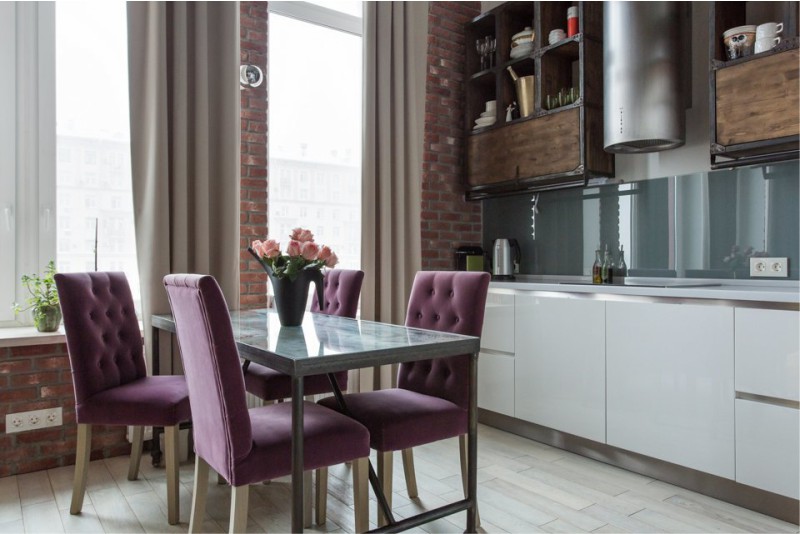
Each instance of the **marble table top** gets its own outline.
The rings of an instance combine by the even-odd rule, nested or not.
[[[401,362],[423,360],[479,352],[480,338],[435,331],[307,312],[300,327],[282,327],[273,308],[230,312],[233,330],[240,356],[293,376],[313,375]],[[175,324],[171,314],[153,315],[152,324],[154,328],[175,332]]]

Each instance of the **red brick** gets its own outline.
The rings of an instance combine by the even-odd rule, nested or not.
[[[33,367],[31,359],[26,359],[22,360],[17,360],[5,362],[0,363],[0,374],[9,374],[23,372],[32,370]]]
[[[41,395],[43,398],[52,397],[58,397],[71,396],[74,390],[72,384],[63,384],[65,385],[51,386],[42,386],[40,390]]]
[[[10,377],[11,385],[13,387],[29,385],[48,384],[54,384],[59,382],[59,371],[49,371],[44,372],[26,373],[14,375]]]
[[[30,356],[47,355],[64,352],[64,344],[48,344],[44,345],[33,345],[17,347],[12,348],[12,353],[13,357]]]
[[[61,459],[58,457],[47,457],[43,458],[35,458],[22,460],[17,463],[17,474],[29,473],[59,467],[61,464]]]
[[[69,358],[65,355],[63,356],[58,356],[43,358],[37,358],[35,361],[35,365],[37,369],[70,369]]]
[[[36,388],[32,387],[25,387],[27,388],[11,389],[0,391],[0,402],[16,402],[36,399],[37,395]]]

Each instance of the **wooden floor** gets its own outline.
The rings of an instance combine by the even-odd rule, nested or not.
[[[481,425],[479,456],[479,498],[483,532],[797,532],[799,527],[683,489]],[[174,526],[167,525],[164,472],[143,461],[139,481],[127,481],[127,456],[91,462],[87,496],[81,516],[71,516],[68,511],[73,471],[72,466],[0,479],[0,532],[48,533],[53,532],[187,532],[194,466],[187,463],[181,470],[181,524]],[[401,518],[461,497],[457,440],[449,440],[414,449],[420,498],[413,502],[403,495],[405,487],[399,454],[395,456],[394,511]],[[251,489],[248,532],[287,532],[290,527],[289,507],[290,488],[285,478]],[[321,532],[352,532],[353,517],[349,467],[339,466],[330,469],[328,523],[310,530]],[[230,489],[211,481],[205,532],[227,532]],[[417,532],[464,532],[465,513],[429,524]],[[373,524],[376,516],[374,499],[369,513]]]

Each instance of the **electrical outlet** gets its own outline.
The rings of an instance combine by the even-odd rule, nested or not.
[[[770,257],[750,257],[750,277],[789,277],[788,266],[788,258]]]
[[[14,433],[51,427],[59,426],[63,424],[62,413],[62,407],[53,408],[8,414],[6,416],[6,433]]]

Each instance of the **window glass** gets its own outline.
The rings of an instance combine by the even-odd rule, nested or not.
[[[315,234],[317,242],[328,245],[337,253],[342,268],[360,268],[362,55],[360,36],[271,13],[269,37],[269,79],[270,119],[269,170],[270,180],[269,203],[269,235],[281,242],[284,251],[291,230],[298,226],[308,228]]]
[[[135,244],[131,183],[128,90],[126,8],[124,2],[58,2],[56,6],[56,64],[57,142],[58,158],[56,172],[58,227],[58,269],[63,272],[95,270],[120,270],[126,272],[137,306],[140,296]]]

